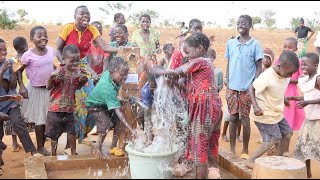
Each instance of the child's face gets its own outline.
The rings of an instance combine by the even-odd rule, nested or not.
[[[245,35],[249,34],[250,29],[251,27],[247,19],[246,18],[242,18],[242,17],[238,19],[237,24],[237,29],[240,35]]]
[[[186,56],[187,57],[190,59],[194,59],[202,56],[202,52],[201,54],[203,47],[202,45],[198,45],[198,47],[193,47],[189,46],[189,44],[188,43],[184,43],[183,49]]]
[[[269,68],[272,64],[272,62],[270,58],[271,57],[265,56],[264,57],[262,60],[263,65],[265,68]]]
[[[296,68],[292,65],[286,66],[284,66],[280,64],[279,66],[278,64],[279,68],[279,75],[282,77],[286,78],[290,78],[294,73],[298,71],[298,68]]]
[[[294,42],[289,40],[285,40],[284,43],[283,47],[283,51],[290,50],[288,51],[296,52],[297,51],[297,47]]]
[[[79,65],[80,57],[80,53],[66,53],[66,57],[64,57],[66,68],[71,71],[74,71]]]
[[[5,58],[6,60],[7,50],[6,43],[2,43],[4,42],[0,43],[0,62],[4,62]]]
[[[316,64],[312,63],[312,62],[309,58],[305,57],[304,56],[301,60],[301,68],[304,74],[307,75],[313,74],[313,73],[317,71],[318,65],[319,64]]]
[[[202,30],[203,28],[201,23],[196,22],[194,23],[193,23],[191,28],[190,31],[191,34],[200,33],[202,33]]]
[[[142,31],[143,30],[149,30],[151,22],[150,21],[147,17],[142,17],[140,21]]]
[[[125,24],[126,21],[124,16],[122,14],[117,20],[116,22],[119,24]]]
[[[118,44],[120,44],[124,42],[125,40],[125,33],[123,29],[119,27],[118,27],[114,29],[115,37]]]
[[[99,24],[94,24],[94,25],[98,30],[101,35],[102,35],[103,31],[103,29],[101,25]]]
[[[74,16],[74,18],[76,22],[76,24],[83,28],[85,28],[89,25],[90,19],[91,18],[90,13],[88,9],[89,8],[83,7],[82,8],[78,8]]]
[[[121,67],[113,72],[110,72],[111,77],[113,81],[117,83],[118,85],[122,85],[124,83],[128,76],[129,69],[128,65],[121,65]]]
[[[31,41],[34,43],[37,48],[41,48],[42,49],[46,48],[47,42],[48,44],[48,40],[47,31],[44,29],[37,29],[35,32],[34,36],[32,38],[31,36]]]

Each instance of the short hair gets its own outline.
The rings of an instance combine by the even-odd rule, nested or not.
[[[265,48],[263,51],[264,55],[269,56],[269,57],[272,63],[274,61],[274,57],[275,55],[273,51],[269,48]]]
[[[207,51],[210,45],[210,41],[208,37],[205,34],[201,33],[197,33],[190,35],[185,41],[189,46],[194,47],[196,48],[197,47],[200,45],[203,45],[206,51]]]
[[[13,46],[16,51],[18,51],[21,45],[23,45],[27,44],[27,40],[23,37],[19,36],[13,39]]]
[[[124,58],[117,56],[115,57],[114,57],[110,60],[109,64],[108,69],[110,72],[115,72],[116,70],[120,70],[123,66],[127,66],[128,68],[128,63]]]
[[[213,48],[209,48],[207,52],[208,55],[211,54],[213,59],[216,59],[216,52]]]
[[[198,23],[202,24],[200,20],[198,19],[191,19],[189,23],[189,29],[191,29],[193,25],[193,24]]]
[[[126,26],[123,24],[120,24],[116,25],[114,29],[116,28],[120,28],[127,34],[128,34],[128,30]]]
[[[307,53],[303,56],[309,59],[313,64],[319,64],[319,55],[315,53],[311,52]]]
[[[163,49],[164,53],[165,52],[169,51],[172,46],[174,45],[170,43],[166,43],[168,44],[164,44]]]
[[[304,19],[302,17],[299,21],[299,22],[304,23]]]
[[[42,26],[37,26],[33,27],[30,31],[30,38],[34,37],[36,29],[37,30],[42,29],[47,30]]]
[[[252,26],[252,20],[251,16],[247,15],[242,15],[238,18],[243,18],[247,20],[250,26]]]
[[[140,16],[140,20],[144,17],[148,18],[148,19],[150,22],[151,24],[151,19],[150,15],[146,14],[144,14]]]
[[[290,41],[294,43],[295,47],[298,47],[298,42],[296,38],[290,37],[288,38],[286,38],[285,41]]]
[[[78,10],[78,9],[83,8],[87,8],[87,6],[83,5],[79,5],[81,6],[76,7],[74,14],[76,14]]]
[[[79,49],[76,45],[70,44],[68,45],[67,45],[63,48],[62,55],[64,58],[67,56],[67,53],[76,54],[76,53],[80,53],[80,50]]]
[[[299,60],[298,56],[294,52],[287,50],[286,50],[282,52],[279,58],[279,64],[283,66],[293,66],[298,69],[299,67]]]
[[[0,39],[0,43],[5,43],[5,42],[1,37]]]
[[[101,22],[97,21],[95,21],[90,24],[92,25],[97,24],[101,26],[102,26]]]
[[[116,22],[116,20],[122,16],[125,16],[121,13],[118,13],[114,14],[114,22]]]

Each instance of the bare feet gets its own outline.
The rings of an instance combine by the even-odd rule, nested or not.
[[[102,151],[102,150],[97,149],[95,153],[95,155],[98,159],[102,160],[107,159],[107,155],[104,155]]]
[[[184,162],[183,162],[179,164],[176,164],[175,166],[173,172],[172,172],[174,176],[176,176],[180,177],[185,176],[188,172],[192,170],[192,167],[191,167]]]
[[[242,144],[243,140],[241,136],[237,136],[237,139],[240,144],[241,142]]]
[[[312,178],[312,173],[307,171],[307,178]]]
[[[250,161],[244,161],[244,163],[248,168],[253,169],[254,165],[254,162]]]
[[[52,154],[43,147],[39,150],[38,151],[38,152],[45,156],[49,156]]]
[[[223,135],[223,139],[225,142],[229,142],[229,140],[227,136],[228,135]]]
[[[277,151],[278,150],[276,145],[275,145],[267,151],[267,155],[269,156],[273,156],[276,155]]]

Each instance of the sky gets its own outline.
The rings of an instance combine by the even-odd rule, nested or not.
[[[191,1],[185,2],[175,1],[120,1],[125,4],[133,2],[133,4],[131,12],[123,12],[126,18],[132,13],[140,11],[144,9],[151,9],[157,11],[160,16],[158,21],[165,19],[173,19],[177,21],[185,21],[187,24],[191,19],[196,18],[206,22],[210,21],[215,22],[222,27],[226,27],[230,19],[233,18],[237,19],[240,15],[245,14],[252,16],[261,16],[261,11],[268,9],[276,10],[276,24],[278,28],[290,27],[290,21],[292,17],[301,17],[313,19],[316,17],[314,13],[320,6],[320,1],[249,1]],[[103,1],[4,1],[0,4],[0,8],[6,8],[15,13],[19,9],[25,9],[28,13],[27,18],[32,20],[35,19],[39,22],[57,23],[58,22],[66,23],[73,22],[74,9],[80,5],[86,5],[91,13],[91,21],[102,21],[106,24],[112,24],[114,11],[111,15],[106,16],[98,7],[106,7],[107,3]]]

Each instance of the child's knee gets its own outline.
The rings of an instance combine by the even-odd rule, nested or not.
[[[284,138],[289,139],[291,139],[292,135],[293,137],[293,132],[290,132],[286,134],[282,137]]]

